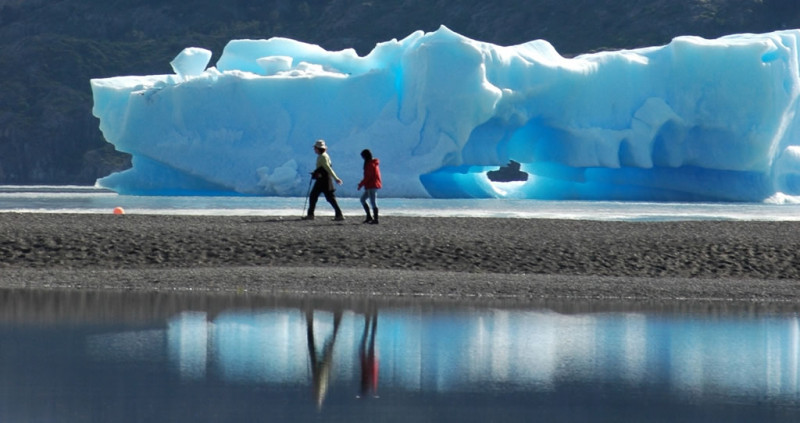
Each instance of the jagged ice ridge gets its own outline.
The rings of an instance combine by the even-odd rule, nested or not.
[[[666,46],[561,57],[550,43],[540,40],[509,47],[472,40],[443,27],[432,33],[417,31],[405,38],[381,43],[363,58],[351,49],[335,52],[287,38],[229,41],[215,67],[208,67],[212,52],[198,47],[185,48],[171,63],[174,75],[124,76],[91,80],[96,115],[105,138],[119,150],[132,154],[133,168],[99,179],[97,184],[124,194],[244,194],[286,196],[305,195],[315,159],[311,144],[320,137],[327,141],[335,170],[345,182],[338,194],[353,197],[362,174],[361,150],[368,147],[381,161],[384,185],[381,195],[395,197],[580,199],[666,201],[784,201],[800,194],[800,128],[797,117],[800,76],[798,69],[798,30],[728,36],[713,40],[679,36]],[[527,178],[512,182],[493,182],[486,174],[514,161]]]

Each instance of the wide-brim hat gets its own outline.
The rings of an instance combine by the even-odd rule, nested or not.
[[[315,142],[314,147],[320,149],[326,149],[326,144],[324,140],[320,139]]]

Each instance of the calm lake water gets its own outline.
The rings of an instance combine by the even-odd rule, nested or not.
[[[0,290],[0,422],[99,422],[412,421],[500,421],[797,422],[800,418],[800,313],[792,306],[716,303],[469,303],[431,300],[411,301],[370,298],[283,298],[237,295]]]

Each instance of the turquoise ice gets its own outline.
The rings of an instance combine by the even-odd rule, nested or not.
[[[98,184],[124,194],[243,194],[281,196],[305,195],[315,158],[311,146],[318,137],[326,140],[336,173],[345,181],[338,194],[353,197],[362,174],[361,149],[368,148],[380,159],[384,183],[381,195],[395,197],[576,199],[666,201],[780,201],[800,195],[800,142],[798,122],[798,30],[734,35],[713,40],[681,36],[664,46],[563,57],[546,41],[538,40],[515,46],[501,46],[469,39],[443,27],[432,33],[418,31],[401,40],[379,43],[367,56],[360,56],[353,50],[327,51],[320,47],[285,38],[230,41],[213,67],[211,51],[196,47],[185,48],[171,63],[175,74],[92,79],[94,114],[107,141],[133,157],[133,168],[98,180]],[[512,182],[491,181],[486,174],[514,160],[528,179]]]

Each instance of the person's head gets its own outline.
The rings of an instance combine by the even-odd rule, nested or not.
[[[368,149],[363,149],[360,155],[365,161],[369,161],[372,160],[373,157],[371,151]]]
[[[315,152],[321,153],[326,151],[327,147],[325,141],[321,139],[318,139],[314,144],[314,148]]]

